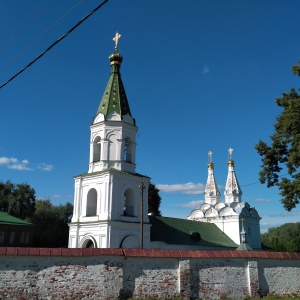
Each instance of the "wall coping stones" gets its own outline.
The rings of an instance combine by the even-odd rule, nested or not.
[[[109,248],[37,248],[15,247],[0,247],[0,255],[13,256],[100,256],[104,255],[113,256],[136,257],[153,257],[176,258],[246,258],[279,259],[300,260],[300,252],[281,252],[259,251],[249,251],[227,250],[222,250],[218,251],[214,250],[171,250],[149,249],[131,249]]]

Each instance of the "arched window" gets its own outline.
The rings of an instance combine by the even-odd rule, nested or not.
[[[124,161],[128,162],[132,162],[132,143],[130,138],[128,137],[125,138],[124,153]]]
[[[134,193],[131,189],[127,189],[124,194],[124,199],[123,214],[126,216],[134,216],[135,208]]]
[[[101,140],[99,136],[97,136],[94,141],[93,144],[93,162],[95,162],[100,161],[101,155]]]
[[[97,191],[93,188],[88,192],[87,197],[86,215],[87,216],[95,216],[97,212]]]

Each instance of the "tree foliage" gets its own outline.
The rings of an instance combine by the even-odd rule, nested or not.
[[[64,205],[54,206],[50,200],[36,200],[36,210],[34,215],[32,221],[35,226],[34,237],[34,246],[39,247],[68,247],[68,239],[69,229],[68,224],[71,219],[73,211],[73,204],[67,203]]]
[[[35,190],[27,184],[14,184],[9,181],[5,182],[0,182],[0,211],[6,212],[11,215],[16,217],[34,223],[34,228],[33,245],[37,247],[67,247],[68,243],[68,237],[69,229],[68,224],[71,219],[73,211],[73,204],[67,203],[64,205],[54,206],[50,200],[36,200],[35,195]]]
[[[30,220],[34,213],[35,209],[35,190],[26,183],[22,184],[14,184],[9,181],[4,183],[0,181],[0,210],[18,218],[25,220]]]
[[[0,210],[8,213],[18,218],[32,222],[34,225],[34,246],[39,247],[67,247],[69,230],[68,224],[71,220],[73,210],[73,206],[70,202],[63,205],[56,206],[52,204],[50,200],[35,199],[35,191],[27,184],[14,184],[8,181],[6,183],[0,182]],[[161,198],[159,194],[159,190],[154,184],[150,183],[148,191],[148,212],[157,215],[161,215],[159,208],[160,206]]]
[[[161,215],[161,213],[159,209],[161,200],[161,198],[159,194],[159,190],[154,184],[150,183],[149,182],[148,195],[148,213],[159,216]]]
[[[265,233],[261,235],[262,244],[270,248],[275,251],[296,252],[300,252],[300,222],[296,223],[288,223],[276,228],[271,228]]]
[[[276,104],[283,109],[282,113],[277,117],[277,121],[274,125],[275,133],[270,136],[271,140],[271,144],[269,145],[265,142],[260,140],[255,148],[262,159],[261,171],[259,173],[259,178],[261,183],[267,183],[267,187],[278,186],[282,197],[281,201],[285,209],[289,211],[296,207],[299,202],[300,196],[300,94],[293,88],[287,93],[283,93],[281,98],[276,98]],[[300,76],[300,65],[293,65],[292,70],[293,74]]]

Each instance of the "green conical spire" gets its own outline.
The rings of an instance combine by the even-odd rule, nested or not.
[[[128,114],[131,116],[130,109],[125,90],[122,81],[120,71],[120,67],[123,59],[122,55],[118,53],[117,44],[118,39],[121,36],[117,33],[114,39],[116,42],[115,52],[109,56],[111,67],[111,72],[109,80],[101,100],[97,113],[102,113],[106,118],[110,113],[115,112],[121,115],[121,117]]]

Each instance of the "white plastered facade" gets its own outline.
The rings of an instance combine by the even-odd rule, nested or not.
[[[261,249],[260,227],[259,223],[261,218],[255,208],[250,206],[247,202],[241,202],[242,193],[234,171],[234,162],[230,159],[228,163],[228,174],[224,193],[225,197],[225,201],[221,203],[218,188],[214,175],[214,167],[211,161],[208,166],[208,178],[204,194],[205,196],[205,203],[191,212],[191,213],[186,219],[214,223],[227,235],[237,244],[241,244],[241,238],[242,224],[244,221],[244,226],[247,236],[247,243],[254,249]]]
[[[74,204],[73,216],[69,228],[69,248],[84,248],[88,247],[107,248],[138,248],[141,242],[140,230],[141,202],[143,198],[143,244],[145,248],[150,248],[150,226],[148,216],[148,194],[149,178],[135,173],[135,163],[136,135],[137,129],[131,116],[122,117],[114,112],[106,118],[99,112],[90,128],[91,132],[90,147],[90,156],[88,173],[75,177]],[[144,186],[142,195],[141,190]]]

